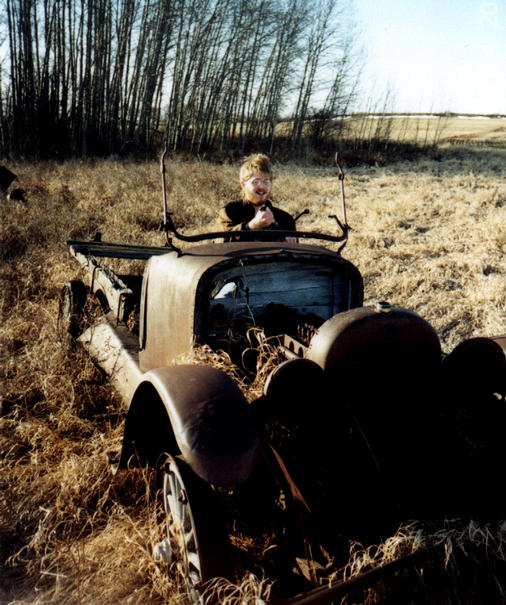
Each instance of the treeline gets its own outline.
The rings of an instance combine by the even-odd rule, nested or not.
[[[1,0],[0,42],[3,54],[0,72],[0,154],[41,158],[116,154],[124,152],[150,153],[165,136],[170,149],[199,153],[209,150],[246,150],[254,144],[272,152],[279,134],[295,153],[309,144],[328,144],[336,134],[333,116],[346,113],[353,98],[358,74],[353,58],[354,35],[348,24],[345,0]],[[279,128],[281,117],[289,114],[291,119]]]

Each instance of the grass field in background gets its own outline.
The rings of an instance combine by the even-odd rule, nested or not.
[[[31,604],[178,603],[179,588],[151,558],[151,548],[161,535],[145,475],[111,479],[107,454],[117,451],[121,443],[123,414],[118,398],[84,354],[67,355],[57,324],[59,292],[66,281],[79,276],[78,266],[67,250],[66,239],[90,239],[100,230],[103,241],[162,245],[164,240],[158,230],[162,209],[159,163],[110,160],[56,163],[1,162],[18,175],[17,185],[26,190],[27,203],[2,201],[0,208],[0,314],[0,401],[0,603]],[[343,256],[355,263],[365,279],[365,304],[383,300],[416,311],[436,328],[446,353],[467,337],[506,334],[506,121],[449,118],[440,138],[495,142],[495,146],[442,147],[438,153],[413,161],[405,160],[385,166],[344,166],[348,222],[352,229]],[[238,164],[221,164],[171,158],[167,163],[168,205],[179,228],[188,233],[211,229],[219,206],[238,196]],[[275,164],[273,200],[294,215],[308,207],[310,214],[299,219],[299,229],[332,231],[337,228],[328,215],[341,215],[340,185],[335,167]]]

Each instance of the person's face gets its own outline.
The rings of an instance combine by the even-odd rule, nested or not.
[[[244,199],[254,205],[259,205],[265,203],[267,200],[271,191],[272,185],[271,175],[261,172],[257,172],[251,176],[246,180],[241,180],[240,184],[243,191]]]

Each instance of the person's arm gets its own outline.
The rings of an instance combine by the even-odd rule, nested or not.
[[[228,206],[226,206],[220,209],[218,217],[216,221],[216,227],[217,231],[228,231],[249,230],[249,227],[247,225],[248,221],[238,222],[232,219],[229,213]]]
[[[296,230],[296,226],[294,218],[287,212],[278,208],[274,208],[274,218],[280,229],[285,230],[294,231]]]
[[[296,231],[296,225],[295,221],[291,215],[285,211],[276,207],[274,217],[278,225],[278,228],[282,230]],[[297,243],[298,239],[293,236],[285,237],[285,241],[292,243]]]

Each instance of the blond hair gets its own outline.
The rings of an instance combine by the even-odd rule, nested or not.
[[[247,181],[253,174],[260,172],[267,174],[272,178],[272,169],[270,160],[267,155],[258,153],[260,154],[253,154],[247,157],[241,166],[239,176],[241,181]]]

